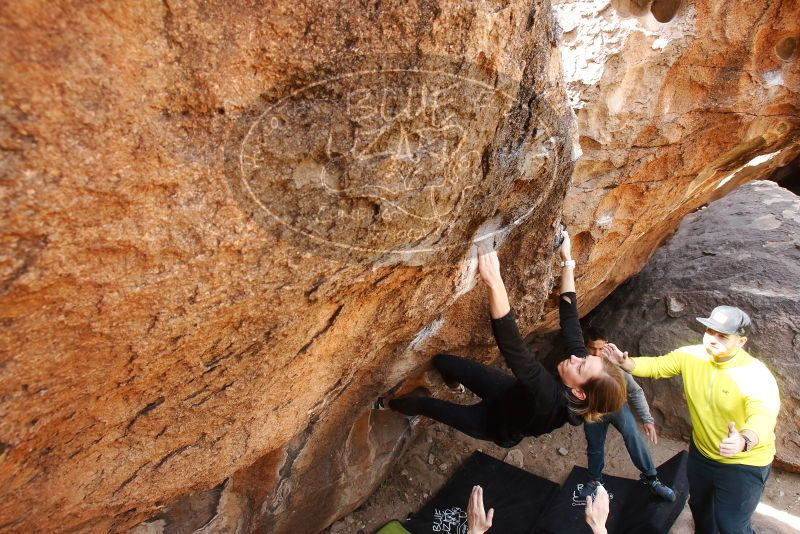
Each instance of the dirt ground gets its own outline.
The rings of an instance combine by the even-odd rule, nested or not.
[[[563,484],[574,465],[586,466],[586,446],[582,427],[565,426],[551,433],[535,438],[526,438],[514,450],[503,449],[491,443],[476,440],[439,423],[421,420],[418,427],[419,434],[408,450],[376,492],[357,510],[332,525],[325,534],[364,534],[373,533],[392,519],[402,520],[419,509],[449,478],[466,458],[477,450],[519,466],[520,459],[525,470],[558,483]],[[759,534],[779,534],[800,532],[800,475],[773,470],[761,503],[795,517],[782,520],[757,512],[754,518],[754,527]],[[631,462],[621,437],[616,430],[609,430],[606,446],[606,459],[604,473],[638,479],[638,471]],[[680,451],[688,448],[686,443],[659,437],[657,445],[650,445],[655,464],[659,465]],[[693,522],[687,505],[671,530],[671,534],[687,534],[693,532]],[[456,401],[466,403],[476,402],[470,393],[457,394]]]

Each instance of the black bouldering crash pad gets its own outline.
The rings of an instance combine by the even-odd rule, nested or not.
[[[530,534],[539,516],[546,508],[547,504],[558,492],[559,486],[555,483],[527,472],[479,452],[475,452],[464,463],[440,491],[425,504],[423,508],[404,524],[405,528],[414,534],[443,533],[464,534],[467,528],[466,509],[473,486],[480,485],[483,489],[485,510],[495,509],[491,532],[507,534]]]
[[[667,533],[683,509],[688,497],[688,482],[686,476],[687,453],[684,450],[657,468],[659,479],[677,493],[675,502],[664,501],[654,496],[640,481],[605,475],[604,485],[611,497],[609,518],[606,525],[609,534]],[[561,490],[550,505],[546,513],[541,516],[535,530],[537,534],[591,534],[591,529],[585,524],[585,500],[578,496],[581,485],[589,480],[588,471],[584,468],[575,466]]]

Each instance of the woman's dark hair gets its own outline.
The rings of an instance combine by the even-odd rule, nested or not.
[[[586,338],[590,341],[602,340],[603,341],[608,341],[609,339],[606,333],[602,328],[595,326],[589,326],[586,330]]]
[[[585,400],[579,402],[570,395],[570,410],[581,417],[589,423],[598,421],[603,415],[617,411],[623,406],[627,398],[627,391],[626,382],[621,370],[617,366],[606,360],[603,360],[603,370],[601,374],[583,384],[581,388],[585,394]]]

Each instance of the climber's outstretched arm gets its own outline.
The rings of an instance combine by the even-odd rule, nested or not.
[[[488,292],[490,312],[492,319],[499,319],[507,315],[511,309],[506,289],[503,282],[500,271],[500,264],[495,250],[488,253],[479,254],[478,261],[480,276],[488,288]]]

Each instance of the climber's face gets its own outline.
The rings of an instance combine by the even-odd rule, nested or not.
[[[569,358],[559,363],[557,369],[559,375],[563,383],[571,388],[579,388],[590,380],[599,376],[603,371],[603,364],[601,358],[593,355],[582,358],[573,355]]]

